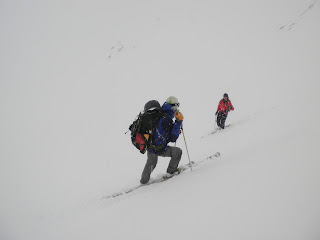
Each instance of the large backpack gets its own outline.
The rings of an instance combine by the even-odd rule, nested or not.
[[[152,149],[152,143],[153,133],[160,119],[160,118],[164,116],[161,109],[155,109],[151,111],[147,111],[143,113],[140,113],[135,121],[130,125],[129,129],[131,132],[131,140],[133,145],[143,154],[146,152],[147,148],[151,147]]]

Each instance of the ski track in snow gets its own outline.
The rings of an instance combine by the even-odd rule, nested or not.
[[[320,54],[318,46],[320,34],[319,7],[316,0],[286,0],[275,3],[265,1],[255,5],[250,1],[203,1],[199,4],[191,1],[80,1],[67,8],[58,1],[7,1],[2,6],[2,30],[1,47],[3,66],[1,73],[1,161],[0,240],[45,240],[165,239],[217,239],[221,240],[320,239],[320,188],[319,161],[320,111],[312,103],[320,102],[320,74],[318,65]],[[187,141],[191,157],[199,166],[163,183],[146,186],[128,194],[107,200],[102,197],[137,186],[145,161],[122,132],[148,99],[164,100],[170,95],[176,95],[183,104],[186,119]],[[236,108],[226,122],[231,127],[208,136],[213,129],[214,119],[207,113],[225,91],[231,95]],[[161,178],[166,171],[168,159],[160,162],[151,179]],[[176,143],[184,152],[181,164],[188,162],[184,139]],[[205,160],[218,150],[222,155],[220,159]],[[282,34],[298,25],[290,34]]]
[[[216,122],[214,128],[215,129],[210,130],[209,133],[205,133],[201,138],[200,140],[204,140],[203,139],[211,136],[214,135],[218,134],[220,132],[224,132],[233,127],[247,123],[252,120],[258,115],[256,114],[260,115],[258,114],[260,113],[254,113],[250,115],[243,118],[239,120],[231,121],[233,122],[228,122],[228,118],[225,126],[226,126],[224,130],[218,129]],[[264,110],[268,112],[270,111],[274,111],[275,109],[273,108],[271,108],[267,111],[268,110]]]
[[[107,58],[110,59],[116,54],[118,54],[125,48],[122,42],[118,42],[118,43],[111,47],[109,51],[108,56]]]
[[[280,27],[280,31],[281,30],[289,31],[294,27],[303,19],[305,15],[311,11],[314,7],[317,1],[318,0],[312,0],[304,10],[302,10],[300,14],[299,14],[292,20],[288,23]]]
[[[165,175],[164,174],[160,174],[155,177],[150,179],[149,183],[142,185],[141,184],[133,186],[112,194],[106,195],[101,198],[102,200],[113,199],[126,196],[127,195],[141,188],[145,188],[155,184],[159,184],[165,181],[170,181],[171,178],[165,179],[163,179]],[[219,158],[221,156],[220,152],[218,152],[206,158],[192,163],[192,167],[188,167],[187,164],[180,166],[181,167],[185,168],[181,174],[185,174],[188,170],[192,171],[195,168],[197,168],[202,164],[208,160],[211,160]]]

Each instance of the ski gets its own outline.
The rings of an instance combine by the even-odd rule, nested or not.
[[[204,138],[214,134],[223,130],[231,126],[231,124],[227,124],[229,125],[226,125],[224,129],[223,129],[219,127],[217,128],[216,126],[215,129],[213,131],[206,135],[201,137],[202,138]]]
[[[173,174],[172,176],[168,177],[165,175],[162,176],[162,177],[154,179],[152,179],[146,184],[140,184],[129,189],[119,192],[109,195],[102,197],[102,199],[107,199],[114,198],[125,195],[134,191],[142,187],[148,186],[156,183],[160,183],[172,178],[181,174],[186,170],[191,168],[192,166],[196,166],[202,163],[203,161],[215,158],[220,157],[220,153],[218,152],[208,157],[207,158],[197,162],[191,161],[190,163],[183,165],[179,166],[180,170],[181,171],[177,174]]]
[[[156,183],[160,183],[165,181],[175,176],[180,174],[187,169],[192,168],[190,167],[194,165],[194,163],[192,160],[191,163],[186,164],[179,167],[180,169],[180,170],[179,174],[173,174],[172,176],[168,177],[165,175],[162,176],[162,177],[154,179],[151,179],[148,183],[144,184],[140,184],[136,186],[126,190],[116,193],[113,194],[108,196],[103,197],[104,199],[113,198],[123,195],[127,194],[142,187],[151,185]]]

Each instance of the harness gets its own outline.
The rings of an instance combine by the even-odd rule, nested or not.
[[[167,133],[163,128],[164,134],[161,134],[157,126],[155,129],[155,133],[159,136],[154,140],[153,141],[153,136],[152,136],[150,144],[147,148],[154,152],[159,152],[164,149],[167,144],[168,144],[168,140],[166,134],[167,136]],[[162,141],[163,143],[159,145],[155,145],[160,141],[160,142]],[[160,126],[161,128],[163,127],[161,126]],[[162,126],[162,123],[161,124]]]
[[[229,109],[230,104],[229,106],[230,100],[229,99],[225,102],[223,98],[220,102],[221,103],[225,104],[223,105],[227,107],[227,109]],[[221,113],[225,114],[228,114],[228,110],[223,110],[225,111]]]

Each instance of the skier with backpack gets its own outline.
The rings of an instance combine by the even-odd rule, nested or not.
[[[219,103],[217,110],[215,114],[217,116],[217,120],[216,121],[219,128],[224,129],[225,127],[225,122],[227,118],[228,114],[229,111],[233,111],[234,109],[234,108],[231,102],[227,93],[225,93]]]
[[[144,107],[144,112],[138,116],[138,119],[130,126],[132,143],[143,153],[147,152],[147,161],[141,176],[140,182],[144,184],[148,183],[152,172],[156,166],[158,161],[158,157],[171,157],[167,170],[167,177],[169,177],[180,172],[178,166],[182,155],[182,151],[179,147],[168,146],[168,142],[176,142],[179,136],[182,123],[184,117],[178,109],[179,105],[178,99],[172,96],[171,95],[161,107],[158,101],[152,100],[146,103]],[[175,117],[175,121],[171,120]]]

